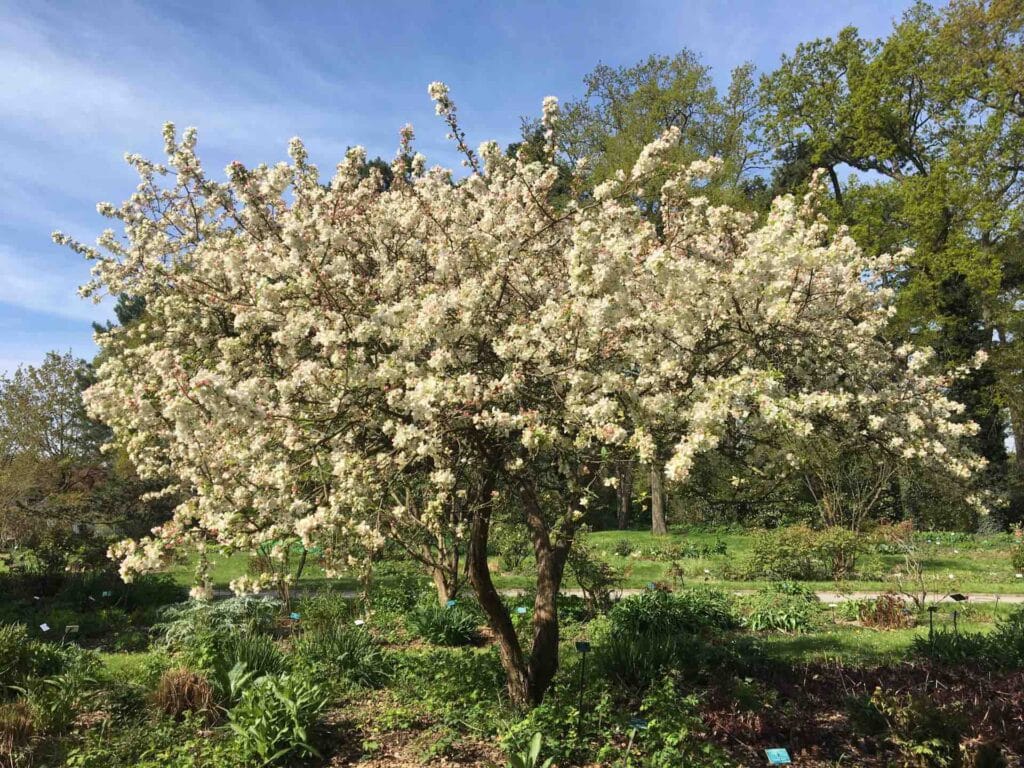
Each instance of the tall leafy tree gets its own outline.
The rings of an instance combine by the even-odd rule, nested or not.
[[[1024,391],[1021,387],[1022,242],[1021,198],[1024,193],[1024,102],[1022,96],[1024,5],[1018,0],[956,0],[942,10],[920,3],[909,9],[884,40],[867,40],[851,27],[836,36],[802,44],[762,81],[763,122],[766,139],[780,150],[776,184],[795,188],[814,168],[827,171],[837,207],[860,243],[875,252],[914,248],[906,269],[893,280],[899,291],[898,313],[891,331],[931,345],[946,366],[960,365],[981,350],[990,354],[989,363],[955,386],[954,393],[981,428],[975,446],[991,463],[995,483],[1006,468],[1006,419],[1012,422],[1018,465],[1024,458]],[[861,173],[844,180],[850,169]]]

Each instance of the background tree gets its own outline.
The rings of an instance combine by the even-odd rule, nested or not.
[[[840,217],[849,223],[857,241],[878,254],[911,245],[915,253],[893,283],[899,290],[898,313],[890,333],[934,347],[938,362],[951,368],[970,360],[980,350],[990,353],[990,362],[954,385],[953,395],[967,406],[967,416],[981,425],[974,447],[989,460],[992,485],[1007,488],[1006,425],[1012,420],[1018,469],[1024,453],[1021,449],[1020,333],[1021,313],[1021,202],[1024,153],[1020,78],[1024,5],[1016,1],[958,0],[939,10],[922,3],[910,8],[885,40],[869,41],[848,27],[837,36],[803,44],[762,82],[765,135],[782,160],[775,182],[792,188],[814,168],[827,171]],[[851,168],[866,174],[843,182],[840,175]]]
[[[72,547],[70,540],[75,533],[88,534],[89,524],[95,522],[90,503],[93,491],[102,484],[105,474],[100,466],[99,447],[107,435],[105,428],[88,418],[82,402],[82,392],[91,377],[87,363],[66,354],[49,352],[39,366],[21,366],[10,376],[0,377],[0,545],[9,554],[16,548],[43,551],[46,542]],[[48,561],[60,555],[58,546],[46,546],[44,559]]]

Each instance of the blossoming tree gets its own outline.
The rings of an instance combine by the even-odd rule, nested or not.
[[[291,163],[250,169],[232,163],[225,184],[210,180],[200,168],[194,131],[166,129],[167,165],[128,156],[142,177],[137,192],[119,208],[102,203],[101,212],[123,223],[124,236],[104,233],[97,249],[56,236],[97,262],[87,292],[144,296],[147,310],[142,322],[104,334],[105,361],[86,399],[91,412],[109,424],[144,476],[164,478],[184,500],[151,538],[116,547],[124,577],[159,565],[166,551],[187,542],[210,541],[226,548],[317,546],[337,568],[388,537],[442,571],[464,550],[469,581],[499,642],[511,698],[525,704],[540,702],[558,667],[557,600],[568,552],[591,499],[625,450],[644,462],[665,453],[667,481],[685,482],[694,460],[730,431],[782,446],[781,463],[799,463],[799,440],[836,424],[868,437],[877,449],[966,478],[977,464],[956,442],[972,427],[957,422],[959,407],[944,396],[944,381],[926,374],[920,352],[892,348],[881,339],[891,296],[876,281],[893,263],[868,259],[843,231],[830,232],[809,199],[779,198],[764,224],[699,196],[712,162],[673,172],[663,157],[678,137],[671,131],[645,149],[633,170],[555,204],[558,103],[545,99],[546,162],[506,157],[494,142],[469,150],[445,86],[436,82],[429,90],[465,158],[468,175],[460,179],[413,153],[411,128],[405,128],[389,185],[355,147],[325,185],[297,139],[290,146]],[[508,515],[531,542],[537,563],[532,642],[523,648],[487,567],[487,544],[493,516]],[[658,197],[658,225],[636,210],[639,194]],[[260,586],[240,579],[237,591]]]

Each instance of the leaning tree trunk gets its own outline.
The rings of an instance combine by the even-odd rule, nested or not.
[[[536,560],[537,590],[534,603],[532,648],[528,657],[524,654],[509,613],[493,583],[487,561],[487,542],[489,534],[490,512],[486,507],[477,510],[472,523],[468,552],[469,579],[498,643],[500,660],[506,674],[509,696],[514,706],[531,707],[540,704],[552,682],[558,667],[559,627],[557,609],[557,598],[571,541],[569,536],[563,537],[553,546],[536,497],[527,492],[524,498],[528,528],[533,542]]]
[[[626,530],[630,524],[633,481],[633,466],[631,461],[624,460],[619,463],[618,472],[617,501],[617,526],[619,530]]]
[[[650,466],[651,513],[652,535],[664,535],[668,533],[665,517],[665,501],[663,479],[663,467],[657,463]]]

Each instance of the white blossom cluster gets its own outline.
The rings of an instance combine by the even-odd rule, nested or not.
[[[715,448],[728,430],[759,436],[793,458],[801,440],[827,424],[865,434],[880,451],[964,478],[980,466],[959,440],[975,429],[945,395],[949,381],[929,373],[923,352],[883,342],[892,296],[863,277],[891,269],[895,259],[869,259],[844,231],[832,231],[816,214],[815,196],[778,198],[765,222],[700,197],[699,178],[716,170],[713,160],[670,173],[665,156],[678,137],[670,131],[642,152],[635,168],[589,195],[555,206],[550,193],[559,173],[554,163],[505,157],[493,142],[466,154],[474,171],[461,181],[412,152],[413,129],[404,128],[391,184],[354,147],[325,184],[298,139],[290,144],[291,163],[249,169],[233,162],[222,184],[203,174],[192,129],[179,138],[168,125],[166,165],[128,156],[141,178],[136,192],[122,206],[100,205],[101,212],[121,223],[123,236],[105,232],[96,249],[56,236],[96,262],[86,295],[129,294],[147,301],[143,320],[99,336],[105,358],[86,400],[91,413],[111,426],[143,477],[169,480],[182,499],[172,520],[144,540],[114,547],[125,577],[158,566],[168,549],[198,539],[241,551],[293,541],[319,547],[340,567],[403,531],[437,539],[462,538],[479,509],[561,476],[566,489],[565,526],[579,518],[589,484],[610,449],[632,452],[642,462],[665,456],[670,481],[685,482],[698,454]],[[668,175],[658,200],[663,223],[657,230],[634,205],[638,189]],[[439,114],[456,122],[446,85],[429,86]],[[557,102],[543,105],[547,142],[555,142]]]

